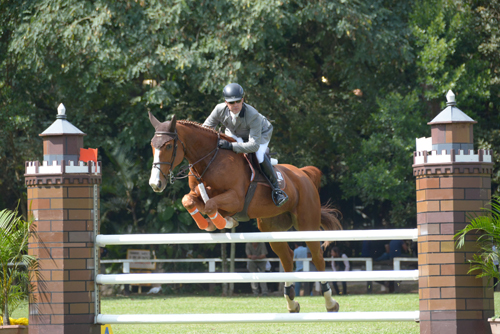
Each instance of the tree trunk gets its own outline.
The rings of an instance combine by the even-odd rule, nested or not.
[[[3,316],[3,326],[10,325],[9,317],[8,304],[7,300],[7,296],[5,296],[5,302]]]

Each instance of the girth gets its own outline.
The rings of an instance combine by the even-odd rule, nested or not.
[[[253,180],[250,184],[245,197],[244,207],[242,211],[237,213],[232,216],[236,221],[241,222],[245,222],[250,220],[249,216],[248,215],[248,208],[253,198],[256,189],[259,182]]]
[[[252,171],[251,181],[246,194],[244,203],[244,207],[242,211],[235,214],[231,217],[239,222],[245,222],[250,220],[248,213],[248,209],[251,202],[255,193],[256,187],[260,184],[270,187],[270,186],[267,180],[262,174],[255,153],[245,154],[244,155]],[[279,171],[277,169],[278,181],[279,185],[281,189],[284,189],[286,185],[284,179]]]

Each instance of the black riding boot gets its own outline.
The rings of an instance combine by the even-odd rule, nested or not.
[[[286,193],[282,190],[280,188],[278,183],[276,174],[273,168],[269,157],[265,154],[264,160],[260,165],[262,171],[269,181],[272,187],[272,198],[275,205],[279,207],[288,201],[288,197]]]

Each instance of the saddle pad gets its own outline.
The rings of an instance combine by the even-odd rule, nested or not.
[[[250,181],[253,182],[253,181],[258,182],[266,186],[271,187],[267,178],[260,169],[260,166],[256,157],[255,152],[250,154],[244,154],[245,158],[248,163],[252,173]],[[278,186],[279,184],[280,189],[284,190],[286,186],[286,182],[285,181],[282,173],[279,166],[273,166],[277,176]]]
[[[274,169],[276,173],[278,182],[280,189],[284,190],[286,186],[286,183],[282,173],[281,172],[277,166],[273,166]]]
[[[258,184],[264,185],[270,187],[269,183],[267,179],[260,170],[253,167],[251,162],[253,160],[245,153],[245,157],[248,162],[252,172],[251,181],[245,197],[244,207],[242,211],[237,213],[232,216],[232,218],[239,222],[245,222],[250,220],[248,213],[248,208],[253,198],[256,189]],[[274,167],[276,173],[279,186],[282,190],[286,187],[286,183],[282,174],[279,167],[272,166]],[[255,159],[253,161],[257,160]],[[255,172],[258,171],[258,173]]]

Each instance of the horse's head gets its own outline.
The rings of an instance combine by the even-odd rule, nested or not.
[[[183,149],[178,150],[178,144],[179,140],[176,128],[176,120],[174,115],[171,121],[159,122],[149,111],[149,116],[151,123],[155,129],[155,133],[151,141],[154,159],[149,184],[155,192],[162,192],[165,188],[168,182],[167,174],[172,173],[174,167],[180,164],[184,158],[184,153]]]

